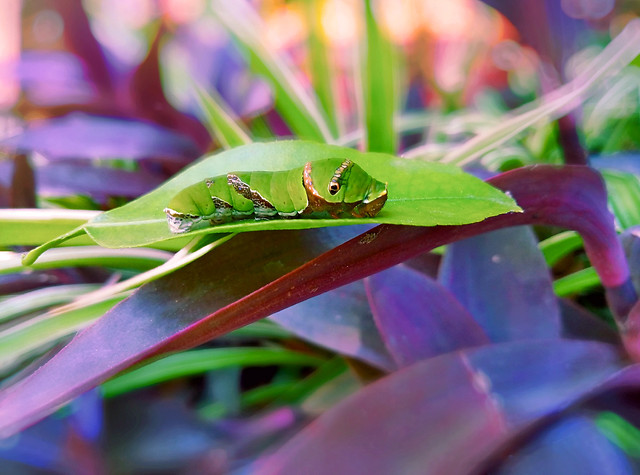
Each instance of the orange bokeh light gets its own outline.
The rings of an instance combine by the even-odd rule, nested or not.
[[[12,71],[20,56],[21,39],[20,26],[21,4],[20,0],[4,0],[0,9],[0,71],[6,72],[0,76],[0,109],[5,109],[11,107],[18,100],[20,88],[19,83]]]

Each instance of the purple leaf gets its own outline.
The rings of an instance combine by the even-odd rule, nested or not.
[[[77,57],[69,53],[59,51],[55,52],[25,51],[21,58],[16,71],[18,77],[29,101],[37,106],[46,107],[92,103],[98,99],[94,86],[88,81],[82,64]]]
[[[462,348],[487,344],[489,340],[484,332],[467,311],[450,292],[435,281],[420,273],[402,265],[398,265],[380,273],[374,274],[365,280],[367,292],[376,323],[389,351],[399,367],[409,366],[417,361]]]
[[[54,163],[36,168],[36,174],[39,194],[46,196],[64,196],[78,194],[86,194],[99,201],[104,201],[109,197],[117,196],[136,197],[148,192],[162,184],[163,178],[143,170],[133,172],[112,168],[91,166],[86,163],[58,163]]]
[[[103,473],[199,473],[188,470],[189,466],[206,457],[213,447],[224,452],[228,447],[228,442],[208,424],[197,418],[192,408],[179,398],[157,397],[140,397],[125,399],[126,404],[116,402],[117,417],[110,417],[106,441],[110,469]],[[222,457],[222,461],[226,463],[226,458]]]
[[[614,328],[593,314],[572,301],[567,299],[559,299],[559,306],[561,311],[562,327],[562,338],[585,340],[592,340],[617,345],[621,344],[620,337]]]
[[[483,234],[451,244],[446,250],[439,277],[440,282],[454,294],[494,342],[534,338],[558,338],[560,334],[560,317],[549,271],[531,230],[527,227],[516,227]]]
[[[629,264],[631,276],[636,291],[640,291],[640,226],[634,226],[623,231],[620,237],[624,250],[626,256]]]
[[[81,332],[42,368],[17,384],[0,392],[0,433],[14,432],[46,415],[58,406],[129,366],[156,353],[167,350],[173,345],[192,347],[263,317],[292,304],[291,294],[295,295],[295,287],[279,286],[276,279],[362,230],[359,226],[334,228],[315,232],[311,230],[288,233],[286,241],[280,232],[242,233],[229,242],[169,276],[146,285],[106,314],[92,326]],[[270,283],[275,293],[262,299],[249,298],[243,304],[243,298]],[[213,313],[217,316],[212,319],[204,318]]]
[[[569,17],[563,10],[565,3],[554,0],[526,0],[516,3],[509,0],[484,0],[482,1],[496,9],[511,21],[522,36],[524,42],[533,47],[544,60],[552,63],[558,71],[562,71],[564,63],[577,49],[577,38],[586,28],[584,22]]]
[[[78,158],[118,158],[137,159],[154,157],[169,158],[185,164],[199,155],[199,150],[189,139],[161,127],[144,122],[93,116],[75,113],[64,117],[39,121],[20,134],[0,141],[0,149],[12,151],[36,151],[51,159]]]
[[[170,39],[170,50],[190,67],[188,72],[195,82],[206,89],[214,88],[234,112],[240,117],[251,117],[255,116],[271,107],[272,99],[269,85],[264,81],[250,74],[245,61],[232,40],[220,41],[219,34],[213,30],[208,33],[217,41],[206,41],[212,38],[203,38],[203,32],[187,24],[182,26]],[[191,105],[194,111],[199,108],[195,99]],[[208,57],[208,61],[201,60]]]
[[[82,4],[75,2],[53,2],[51,6],[57,10],[61,15],[65,24],[64,32],[67,45],[84,63],[93,83],[105,94],[113,93],[113,71],[108,62],[101,46],[92,33],[91,26],[85,10]]]
[[[34,176],[34,171],[27,157],[22,154],[14,156],[14,167],[11,186],[11,197],[10,206],[14,208],[32,208],[36,207],[36,200]]]
[[[395,366],[387,351],[374,322],[367,300],[363,281],[358,281],[305,301],[274,314],[270,318],[298,336],[343,354],[358,358],[384,370],[393,370]]]
[[[211,138],[204,125],[194,118],[177,110],[170,104],[165,95],[161,80],[159,61],[159,50],[166,29],[162,23],[154,38],[146,57],[131,74],[129,80],[129,96],[131,101],[136,109],[136,116],[149,120],[176,131],[193,140],[202,151],[206,150],[211,144]]]
[[[373,383],[320,416],[271,457],[264,459],[257,464],[256,473],[312,473],[320,468],[326,473],[428,473],[433,474],[472,473],[499,448],[518,435],[522,429],[570,405],[597,386],[618,367],[616,354],[609,345],[555,340],[520,342],[494,345],[452,353],[420,362]]]
[[[626,172],[640,176],[640,154],[634,153],[618,153],[613,155],[603,156],[594,156],[589,159],[591,165],[598,170],[609,169]]]
[[[506,460],[494,473],[498,475],[562,474],[600,475],[604,473],[617,474],[635,474],[629,461],[622,450],[612,444],[602,433],[591,419],[583,416],[567,417],[555,424],[531,442],[509,456]]]
[[[572,228],[582,233],[588,254],[610,294],[630,283],[628,269],[613,226],[613,219],[606,206],[606,195],[601,178],[588,167],[565,167],[538,166],[511,171],[492,179],[491,183],[511,192],[525,212],[499,216],[465,226],[438,226],[429,228],[381,225],[337,247],[332,247],[362,228],[348,227],[285,233],[267,232],[243,233],[185,268],[145,286],[71,341],[60,353],[32,375],[0,392],[0,433],[12,433],[48,414],[56,407],[125,368],[154,354],[190,348],[302,301],[385,269],[436,247],[488,231],[521,224],[542,223]],[[618,303],[618,313],[628,304],[627,300]]]

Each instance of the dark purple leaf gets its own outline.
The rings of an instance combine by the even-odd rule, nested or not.
[[[252,117],[271,107],[272,101],[270,87],[262,80],[251,75],[247,68],[246,62],[238,50],[234,42],[230,40],[222,41],[218,33],[213,30],[210,33],[217,41],[204,41],[203,32],[184,24],[171,39],[171,46],[190,67],[189,75],[194,81],[205,89],[214,88],[238,117]],[[195,113],[199,107],[194,99],[192,109]],[[208,58],[207,62],[201,59]]]
[[[79,158],[115,158],[138,159],[154,157],[176,160],[185,163],[199,156],[199,150],[189,139],[156,125],[137,121],[100,117],[76,113],[64,117],[35,122],[23,133],[0,141],[0,147],[10,151],[38,151],[50,159]]]
[[[640,361],[640,300],[633,307],[630,312],[628,318],[621,327],[621,335],[623,343],[627,351],[634,361]]]
[[[0,185],[4,187],[9,188],[11,184],[11,180],[12,178],[14,165],[12,160],[7,157],[6,159],[0,155]]]
[[[450,292],[435,281],[420,273],[402,265],[398,265],[369,277],[365,280],[367,292],[376,323],[389,351],[399,367],[409,366],[417,361],[455,350],[486,344],[490,342],[484,332],[467,311]]]
[[[564,163],[575,165],[588,165],[588,160],[587,153],[581,142],[577,129],[574,114],[568,114],[557,119],[558,129],[558,140],[564,153]],[[547,90],[554,89],[560,85],[552,83],[547,86]]]
[[[427,252],[419,255],[404,262],[403,264],[422,273],[423,274],[434,279],[437,278],[438,270],[441,263],[441,255],[433,252]]]
[[[87,441],[97,441],[101,434],[103,429],[103,400],[100,392],[97,388],[86,392],[71,403],[70,408],[71,411],[70,422],[77,434]]]
[[[11,196],[10,205],[14,208],[32,208],[36,207],[36,198],[34,178],[34,172],[26,155],[21,154],[14,156],[14,168],[11,183]]]
[[[518,450],[493,472],[497,475],[566,474],[596,475],[607,474],[631,474],[635,473],[623,451],[611,443],[602,433],[590,418],[583,416],[566,417],[545,431],[531,442]]]
[[[10,471],[11,461],[16,462],[16,466],[25,471],[16,473],[34,473],[27,471],[36,469],[45,470],[61,470],[66,467],[63,461],[63,441],[67,434],[67,425],[64,419],[52,417],[25,431],[12,439],[4,440],[0,447],[0,466]]]
[[[581,307],[573,301],[565,299],[559,299],[559,305],[561,313],[562,325],[562,338],[599,341],[615,345],[620,345],[621,343],[619,335],[613,326],[609,325],[592,313]]]
[[[79,194],[86,194],[99,201],[105,201],[106,198],[115,196],[136,197],[148,192],[162,184],[163,180],[161,176],[153,175],[143,170],[132,172],[118,169],[103,167],[95,167],[85,163],[76,164],[54,163],[37,168],[36,172],[39,194],[45,196],[63,196]]]
[[[244,233],[183,269],[141,288],[137,293],[114,308],[93,326],[81,333],[59,354],[33,375],[0,393],[0,432],[7,433],[17,431],[47,414],[54,408],[123,369],[151,355],[192,347],[307,299],[377,272],[441,245],[507,226],[542,223],[573,228],[583,235],[586,250],[610,295],[625,295],[618,291],[630,284],[628,269],[613,226],[613,219],[606,206],[606,193],[599,175],[587,167],[536,166],[512,171],[491,179],[492,183],[511,193],[525,211],[491,218],[478,223],[460,226],[420,227],[381,225],[333,249],[335,245],[356,231],[351,227],[284,233]],[[629,302],[628,298],[617,302],[616,315],[624,315]]]
[[[412,473],[446,474],[453,473],[472,473],[499,448],[518,435],[523,428],[551,415],[573,403],[599,385],[619,367],[615,351],[607,345],[556,340],[520,342],[494,345],[449,354],[423,361],[388,376],[370,385],[323,414],[272,456],[258,463],[256,473],[313,473],[321,468],[324,473],[365,473],[369,474]]]
[[[559,2],[555,0],[525,0],[518,2],[507,0],[483,0],[483,2],[493,7],[505,16],[514,25],[521,35],[525,43],[534,48],[543,59],[552,63],[558,71],[562,71],[564,63],[570,56],[576,52],[579,46],[577,42],[580,33],[586,29],[584,22],[570,17],[563,11],[564,2]]]
[[[205,151],[211,144],[211,138],[204,125],[193,117],[179,111],[170,104],[165,95],[161,80],[159,61],[159,49],[166,30],[162,25],[158,30],[146,57],[131,74],[129,80],[129,98],[136,110],[135,115],[179,132],[186,137],[190,137],[198,146],[200,150]]]
[[[116,403],[111,409],[116,417],[108,417],[106,444],[108,448],[108,465],[110,469],[105,473],[198,473],[188,470],[190,465],[205,457],[214,447],[222,453],[225,464],[224,452],[229,444],[215,428],[198,419],[191,408],[183,401],[177,398],[152,398],[144,396],[126,399],[126,405]]]
[[[316,344],[332,349],[342,354],[354,357],[386,370],[394,370],[395,366],[377,330],[368,302],[363,281],[358,281],[305,301],[276,313],[269,318],[293,333]]]
[[[99,100],[93,83],[89,82],[82,64],[77,57],[69,53],[60,51],[54,52],[26,51],[22,56],[16,70],[16,74],[21,83],[28,99],[32,104],[42,107],[50,107],[77,104],[87,104]]]
[[[640,291],[640,226],[635,226],[625,230],[620,236],[624,251],[628,261],[632,280],[636,291]]]
[[[439,279],[471,314],[493,342],[535,338],[558,338],[560,334],[560,317],[549,271],[530,228],[526,227],[516,227],[483,234],[451,244],[447,249],[441,267]]]
[[[50,0],[50,7],[56,9],[61,15],[65,25],[64,31],[67,47],[77,55],[84,63],[89,76],[93,82],[103,94],[110,94],[114,93],[113,78],[114,70],[110,66],[101,46],[94,36],[85,10],[82,4],[77,2],[60,2]]]

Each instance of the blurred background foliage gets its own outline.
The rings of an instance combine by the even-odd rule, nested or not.
[[[131,287],[100,302],[71,310],[53,323],[59,305],[144,273],[171,260],[184,242],[159,250],[54,252],[40,268],[26,270],[17,263],[19,253],[69,230],[102,211],[112,209],[150,191],[201,156],[230,145],[210,131],[211,119],[193,87],[198,85],[237,124],[240,135],[257,141],[297,137],[442,162],[462,143],[505,122],[508,113],[573,80],[640,11],[638,0],[376,0],[265,0],[248,2],[193,0],[2,0],[0,11],[0,212],[0,251],[0,363],[3,388],[35,369],[72,336],[130,294]],[[105,383],[39,424],[0,445],[0,457],[8,473],[28,473],[43,469],[65,474],[79,467],[87,473],[220,473],[241,468],[290,437],[314,417],[393,366],[381,340],[370,319],[352,324],[367,336],[366,355],[349,353],[349,335],[335,344],[335,336],[345,331],[338,318],[332,327],[298,329],[294,314],[284,312],[275,319],[256,323],[190,352],[180,353]],[[616,165],[604,171],[619,229],[640,225],[637,151],[640,147],[639,64],[637,60],[606,81],[569,114],[541,121],[511,140],[464,164],[481,177],[535,163],[588,163],[603,169],[614,154]],[[571,232],[560,235],[546,228],[537,230],[548,266],[553,269],[555,296],[570,297],[602,318],[593,322],[601,340],[616,341],[598,277],[587,261],[580,237]],[[601,411],[593,418],[601,430],[593,435],[596,444],[611,440],[633,460],[640,446],[637,428],[613,412]],[[342,290],[356,320],[367,303],[361,283]],[[411,267],[434,275],[441,252],[411,261],[402,276],[412,282]],[[46,210],[50,215],[32,214],[27,209]]]

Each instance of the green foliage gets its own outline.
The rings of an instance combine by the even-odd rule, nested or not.
[[[434,163],[400,160],[388,155],[369,153],[364,154],[352,149],[303,141],[283,141],[242,146],[203,159],[153,191],[123,206],[100,215],[82,227],[100,245],[117,248],[148,245],[176,237],[169,231],[163,210],[169,199],[182,189],[205,178],[223,174],[232,171],[251,171],[255,170],[274,171],[300,167],[307,161],[338,157],[352,159],[374,177],[388,184],[388,200],[380,214],[374,218],[358,219],[303,219],[254,221],[246,220],[202,229],[189,233],[194,236],[201,234],[267,230],[301,229],[371,222],[423,226],[464,224],[479,221],[487,217],[503,213],[520,211],[513,200],[493,187],[455,167]],[[52,245],[48,243],[28,255],[28,263]],[[64,237],[52,243],[57,245]]]

